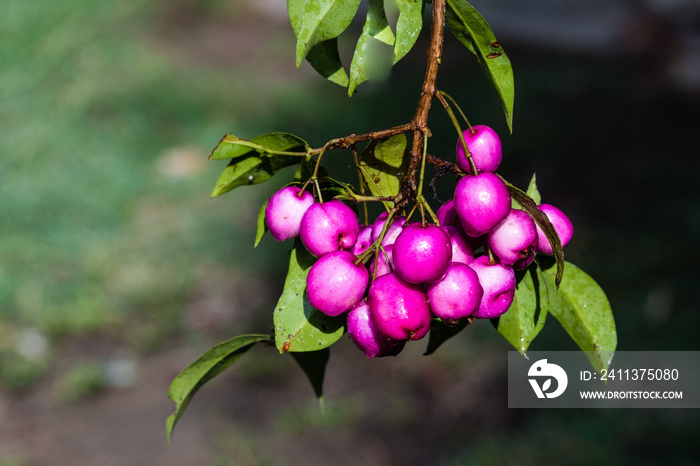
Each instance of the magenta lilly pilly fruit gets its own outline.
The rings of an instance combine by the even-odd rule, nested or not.
[[[478,310],[484,292],[476,272],[468,265],[458,262],[454,262],[448,267],[446,275],[439,281],[427,284],[426,293],[429,300],[429,305],[434,315],[449,323],[471,315]]]
[[[397,273],[393,272],[375,279],[370,286],[368,297],[368,302],[370,310],[370,316],[377,329],[381,334],[394,340],[402,341],[411,340],[418,340],[424,337],[430,329],[431,315],[426,295],[420,285],[406,282]]]
[[[392,259],[395,271],[406,281],[412,283],[421,283],[439,280],[444,274],[452,258],[452,246],[449,235],[439,226],[432,224],[423,225],[417,222],[406,226],[394,242]]]
[[[499,259],[502,265],[513,267],[517,271],[525,268],[533,261],[535,254],[535,249],[538,243],[538,237],[535,223],[527,212],[513,208],[506,218],[489,233],[488,238],[488,242],[492,251]]]
[[[467,147],[479,173],[484,172],[495,172],[502,160],[502,145],[499,137],[493,129],[484,125],[476,125],[469,129],[465,130],[463,134]],[[466,155],[461,138],[458,138],[456,148],[456,160],[461,169],[467,173],[472,173],[472,168]]]
[[[393,217],[392,224],[387,229],[384,237],[381,242],[382,246],[393,244],[398,235],[402,232],[406,219],[402,216]],[[385,211],[380,214],[372,225],[372,240],[376,241],[380,236],[389,213]]]
[[[356,257],[347,251],[337,251],[326,254],[311,266],[307,278],[307,295],[309,302],[313,307],[330,316],[337,316],[353,307],[362,299],[369,281],[369,275],[367,269],[362,263],[355,265]]]
[[[483,289],[483,294],[479,308],[471,317],[487,319],[498,317],[508,310],[514,298],[516,285],[515,276],[513,269],[498,263],[490,264],[488,256],[480,256],[468,265],[477,273],[481,285]]]
[[[393,244],[390,244],[377,251],[376,256],[371,259],[369,271],[372,276],[377,277],[384,275],[391,272],[391,267],[393,252]]]
[[[370,317],[369,306],[366,299],[365,298],[348,312],[347,321],[348,334],[357,347],[369,358],[389,356],[395,356],[405,347],[405,341],[397,341],[383,335],[379,332]]]
[[[367,226],[360,229],[357,240],[355,244],[350,251],[355,255],[358,256],[365,252],[373,242],[372,237],[372,226]]]
[[[452,226],[442,226],[443,230],[447,233],[450,238],[452,250],[452,262],[460,262],[468,265],[474,258],[474,250],[467,238],[461,230],[463,229]]]
[[[574,228],[572,223],[568,216],[555,206],[547,204],[541,204],[537,207],[547,216],[554,227],[561,241],[562,247],[569,243],[573,235]],[[551,245],[542,230],[536,225],[538,238],[537,252],[549,255],[554,254]]]
[[[468,236],[477,237],[489,232],[507,216],[511,209],[511,197],[505,182],[494,173],[486,172],[477,175],[466,175],[458,181],[455,191],[455,207],[460,218],[465,232]]]
[[[265,212],[265,221],[272,235],[276,240],[281,241],[299,236],[299,231],[302,217],[306,211],[314,202],[313,195],[307,191],[300,195],[301,189],[295,186],[288,186],[275,193],[269,200]]]
[[[337,200],[332,200],[327,202],[315,204],[308,208],[302,218],[300,226],[300,237],[303,244],[314,256],[319,257],[334,251],[351,249],[355,244],[359,234],[359,225],[357,215],[353,210],[342,202]]]

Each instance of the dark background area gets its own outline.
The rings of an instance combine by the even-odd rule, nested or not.
[[[0,21],[0,427],[0,466],[59,465],[376,465],[698,464],[695,442],[700,430],[698,410],[609,409],[525,410],[507,409],[506,344],[488,322],[479,322],[425,358],[423,341],[412,344],[398,357],[367,361],[346,337],[333,347],[325,382],[325,414],[321,414],[308,381],[289,356],[279,356],[274,348],[257,347],[198,393],[178,425],[169,449],[164,424],[174,405],[166,398],[169,382],[207,348],[236,334],[266,332],[283,283],[289,246],[266,238],[256,250],[252,246],[261,201],[292,178],[292,170],[263,185],[240,189],[212,201],[208,196],[223,164],[206,160],[209,152],[226,132],[247,138],[270,131],[290,131],[318,147],[330,138],[388,127],[411,120],[424,72],[425,43],[395,66],[387,81],[362,84],[355,96],[315,75],[306,64],[295,70],[293,34],[281,7],[274,2],[130,2],[129,6],[72,0],[25,2],[10,0]],[[508,136],[500,105],[474,58],[453,37],[446,40],[438,86],[457,100],[472,122],[496,127],[505,145],[501,175],[524,188],[535,171],[543,200],[565,209],[577,228],[565,256],[595,278],[609,297],[617,324],[619,350],[696,350],[699,319],[695,295],[700,227],[697,130],[700,99],[700,11],[690,2],[526,2],[473,2],[489,21],[513,63],[516,85],[514,132]],[[431,153],[449,160],[455,148],[454,130],[437,102],[431,111]],[[530,349],[575,350],[575,345],[553,318]],[[340,177],[350,172],[351,153],[337,152],[329,169]]]

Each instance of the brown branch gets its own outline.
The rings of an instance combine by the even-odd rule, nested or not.
[[[426,161],[437,168],[440,171],[445,173],[449,172],[459,176],[464,175],[464,173],[457,164],[444,160],[438,157],[434,156],[430,154],[426,154]]]
[[[445,11],[446,5],[445,0],[434,0],[431,35],[426,72],[416,113],[411,123],[413,127],[413,142],[411,152],[411,158],[406,176],[403,181],[396,204],[405,204],[410,196],[411,192],[415,192],[417,188],[416,183],[416,175],[418,171],[423,151],[423,134],[429,133],[428,122],[428,115],[433,98],[436,93],[436,81],[441,60],[445,20]]]
[[[428,124],[428,116],[433,97],[438,94],[436,84],[439,66],[441,61],[445,21],[446,0],[433,0],[433,10],[431,34],[426,71],[418,104],[415,115],[410,122],[387,129],[358,135],[354,134],[330,140],[322,148],[310,150],[306,153],[307,157],[321,154],[328,150],[339,148],[344,149],[352,148],[360,142],[385,139],[399,134],[413,132],[413,137],[410,161],[406,175],[402,181],[397,196],[393,198],[394,206],[389,214],[389,218],[395,213],[404,209],[417,190],[416,176],[420,167],[424,148],[424,134],[430,135]],[[427,161],[432,164],[438,166],[442,163],[450,171],[456,172],[449,162],[445,162],[436,157],[428,155]]]

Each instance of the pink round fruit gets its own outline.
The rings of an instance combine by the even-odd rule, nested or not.
[[[463,135],[468,149],[479,173],[484,172],[495,172],[502,160],[502,145],[498,134],[490,127],[483,125],[475,125],[470,129],[464,130]],[[461,137],[459,138],[456,147],[456,162],[465,173],[472,173],[472,168],[466,155]]]
[[[353,247],[357,240],[359,232],[359,227],[357,215],[353,210],[342,202],[337,200],[332,200],[327,202],[314,204],[308,208],[302,218],[300,226],[300,237],[303,244],[314,256],[319,257],[331,252],[341,250],[347,250]]]
[[[364,353],[367,358],[390,356],[395,356],[405,347],[405,341],[396,341],[381,334],[377,329],[370,317],[369,306],[366,299],[364,299],[348,312],[347,321],[348,334],[357,347]]]
[[[405,224],[406,220],[403,216],[398,216],[393,218],[393,222],[389,227],[381,243],[384,246],[394,243],[395,240],[401,232]],[[388,215],[386,211],[380,214],[372,225],[372,238],[375,242],[380,236]]]
[[[501,178],[493,173],[485,172],[478,175],[467,175],[458,181],[455,191],[455,207],[462,223],[463,228],[466,234],[473,237],[477,237],[487,233],[500,223],[507,216],[511,209],[511,197],[507,187]]]
[[[456,226],[461,228],[460,220],[458,218],[457,213],[454,206],[454,199],[450,199],[444,203],[440,206],[435,214],[439,222],[440,226]]]
[[[531,263],[535,255],[535,249],[538,243],[538,237],[534,222],[528,213],[522,210],[512,209],[506,218],[489,233],[488,238],[488,242],[492,252],[498,256],[501,264],[512,267],[517,270],[525,268]]]
[[[370,309],[370,316],[377,329],[381,334],[394,340],[402,341],[411,340],[418,340],[424,337],[430,329],[431,315],[426,296],[420,285],[406,282],[397,273],[393,272],[375,279],[370,286],[368,297],[368,302]]]
[[[299,236],[299,231],[302,217],[306,211],[314,202],[314,197],[310,192],[306,191],[300,195],[301,189],[295,186],[287,186],[274,194],[269,200],[265,212],[265,221],[272,235],[276,240],[281,241]]]
[[[381,249],[377,252],[377,256],[370,263],[370,275],[374,276],[375,278],[389,273],[392,271],[390,266],[393,262],[393,243],[383,247],[384,251],[383,253]],[[375,262],[376,264],[376,273],[375,270]]]
[[[350,252],[355,255],[358,256],[365,252],[373,242],[372,237],[372,226],[367,226],[360,229],[357,240],[355,244],[351,249]]]
[[[458,262],[468,264],[474,259],[474,251],[467,238],[464,234],[461,229],[453,226],[443,226],[443,230],[447,233],[450,238],[452,250],[452,262]]]
[[[479,308],[472,316],[476,318],[488,319],[498,317],[507,311],[512,303],[514,297],[516,284],[514,272],[512,268],[504,266],[498,263],[490,264],[488,256],[480,256],[475,259],[469,265],[477,274],[481,285],[483,289],[483,294]]]
[[[472,268],[465,264],[452,261],[445,275],[440,281],[427,284],[426,291],[430,307],[434,315],[448,322],[455,321],[471,315],[478,310],[484,292],[477,274]]]
[[[309,302],[313,307],[330,316],[336,316],[348,310],[361,300],[366,290],[369,279],[368,271],[362,263],[355,265],[356,257],[347,251],[336,251],[327,254],[320,258],[311,266],[307,278],[307,295]]]
[[[562,247],[569,243],[573,235],[573,224],[566,214],[556,207],[548,204],[540,204],[538,207],[549,219],[553,225],[561,241]],[[538,238],[537,252],[549,255],[553,254],[552,247],[541,228],[537,225],[536,227]]]
[[[395,271],[406,281],[412,283],[421,283],[435,281],[441,279],[452,259],[452,246],[449,236],[441,227],[431,224],[422,225],[417,222],[406,226],[393,244],[393,263]]]

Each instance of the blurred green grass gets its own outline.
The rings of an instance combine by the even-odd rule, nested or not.
[[[259,204],[269,188],[242,189],[235,203],[225,199],[209,200],[208,195],[221,167],[205,161],[209,151],[226,132],[249,133],[256,130],[253,115],[263,113],[252,98],[251,86],[265,87],[269,79],[250,80],[245,68],[205,66],[169,56],[156,28],[162,26],[168,2],[81,2],[76,0],[24,2],[12,0],[4,4],[4,13],[0,18],[0,91],[0,154],[0,319],[18,326],[34,326],[55,336],[103,329],[114,334],[133,317],[155,330],[178,328],[183,306],[211,272],[227,274],[230,266],[251,254],[251,233]],[[247,269],[254,274],[270,265],[263,252]],[[213,1],[197,14],[221,14]]]

